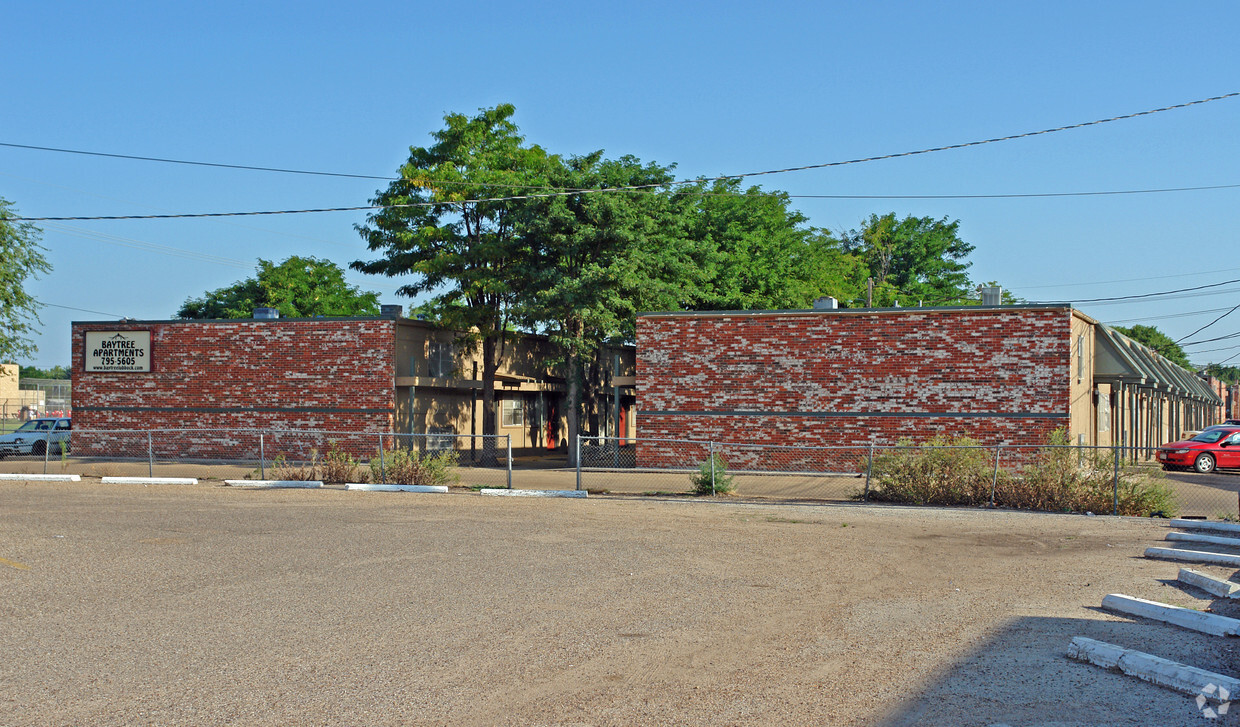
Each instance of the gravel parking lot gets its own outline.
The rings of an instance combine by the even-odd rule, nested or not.
[[[1083,635],[1234,674],[1232,642],[1106,614],[1096,609],[1105,594],[1115,592],[1203,608],[1212,603],[1168,584],[1177,566],[1138,557],[1166,531],[1160,522],[1099,517],[842,505],[811,506],[596,497],[583,501],[342,491],[246,491],[212,485],[160,486],[0,482],[0,725],[593,724],[1019,725],[1202,724],[1193,699],[1063,658],[1071,636]]]

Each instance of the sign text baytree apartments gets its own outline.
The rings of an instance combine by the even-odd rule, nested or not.
[[[86,331],[85,336],[85,372],[149,372],[151,368],[151,340],[150,331]]]

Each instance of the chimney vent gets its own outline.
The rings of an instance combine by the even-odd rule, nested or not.
[[[275,319],[279,319],[279,313],[278,309],[269,307],[259,307],[254,309],[253,318],[262,320]]]
[[[833,310],[838,308],[838,300],[829,296],[825,296],[814,299],[813,306],[814,310]]]
[[[998,286],[981,287],[982,306],[998,306],[1002,304],[1002,288]]]
[[[400,318],[404,307],[400,305],[381,305],[380,308],[381,313],[379,314],[384,318]]]

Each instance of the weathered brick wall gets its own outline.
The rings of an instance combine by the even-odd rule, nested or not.
[[[191,428],[242,428],[311,429],[342,431],[390,431],[394,409],[395,321],[390,319],[356,320],[311,319],[307,320],[95,323],[73,325],[74,431]],[[85,373],[84,368],[84,332],[92,330],[150,330],[152,350],[151,373]],[[250,442],[230,444],[236,436],[222,438],[208,455],[224,456],[235,447],[250,449]],[[78,447],[79,437],[74,442],[75,453],[89,454]]]
[[[1068,424],[1070,377],[1070,309],[1064,308],[1011,309],[966,311],[826,312],[809,314],[653,315],[637,319],[639,438],[671,438],[788,445],[842,445],[893,444],[904,438],[920,443],[937,434],[971,436],[986,444],[1043,444],[1052,430]],[[638,447],[642,466],[659,466],[661,449]]]

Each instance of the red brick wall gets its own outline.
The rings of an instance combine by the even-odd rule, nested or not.
[[[637,322],[639,438],[667,438],[796,445],[846,445],[893,444],[904,438],[920,442],[938,434],[971,436],[986,444],[1043,444],[1052,430],[1068,424],[1070,373],[1070,310],[1041,308],[963,311],[642,316]],[[657,465],[657,450],[645,446],[644,464]]]
[[[316,319],[308,320],[96,323],[73,324],[73,430],[201,428],[255,428],[390,431],[395,399],[395,320],[386,319],[350,320]],[[89,330],[150,330],[152,344],[151,373],[85,373],[84,368],[84,333]]]

